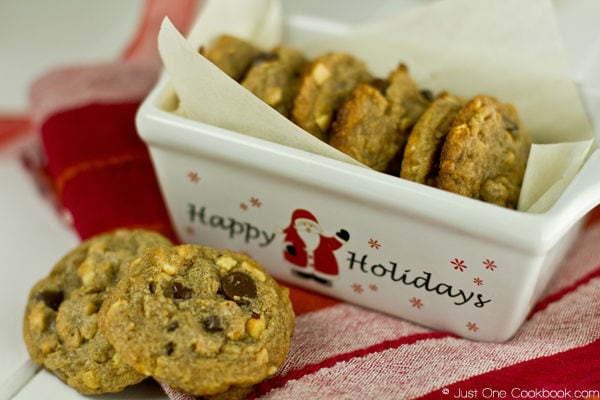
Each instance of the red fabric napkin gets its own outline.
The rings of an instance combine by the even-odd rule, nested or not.
[[[63,67],[50,72],[34,82],[31,92],[32,119],[40,137],[46,159],[45,171],[51,179],[55,192],[79,236],[83,239],[98,233],[121,227],[142,227],[159,231],[171,238],[175,239],[153,170],[147,148],[136,134],[134,120],[139,104],[157,80],[161,65],[156,45],[158,30],[164,16],[168,16],[175,25],[184,32],[188,29],[196,14],[199,1],[187,0],[174,3],[157,0],[147,0],[145,10],[136,34],[120,60],[100,65]]]
[[[291,295],[297,317],[297,326],[288,358],[275,376],[257,385],[249,398],[258,399],[342,399],[565,398],[600,398],[600,236],[600,207],[590,214],[587,225],[542,299],[513,339],[501,344],[474,342],[293,287]],[[32,91],[32,112],[47,160],[47,170],[61,204],[70,213],[74,227],[82,239],[118,227],[144,227],[158,230],[175,239],[147,150],[135,131],[134,116],[140,101],[156,81],[159,65],[150,43],[141,39],[128,50],[126,61],[99,66],[66,68],[49,73],[35,84]],[[165,391],[171,399],[192,399],[163,385]],[[148,23],[144,28],[148,36],[156,38],[156,24]],[[185,25],[186,19],[179,8],[179,24]]]

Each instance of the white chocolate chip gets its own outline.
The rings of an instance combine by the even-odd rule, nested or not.
[[[323,64],[319,63],[314,66],[312,73],[312,76],[316,84],[319,85],[323,84],[325,81],[329,79],[331,75],[331,71]]]
[[[231,270],[237,263],[237,261],[233,258],[229,256],[222,256],[216,260],[216,264],[223,269],[227,271]]]
[[[162,264],[161,270],[170,275],[175,275],[177,272],[177,268],[174,266],[166,262]]]
[[[254,279],[258,281],[263,282],[267,279],[265,275],[262,271],[248,263],[248,262],[244,261],[243,263],[242,261],[242,268],[246,270]]]
[[[82,263],[81,264],[78,269],[78,274],[84,286],[91,286],[96,278],[96,274],[94,270],[88,261],[87,260]]]

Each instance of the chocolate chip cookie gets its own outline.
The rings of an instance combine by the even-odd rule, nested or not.
[[[439,159],[446,136],[455,117],[464,103],[462,99],[444,92],[433,101],[417,121],[408,137],[403,156],[400,177],[420,183],[424,183],[433,186],[437,186],[437,178],[439,167]]]
[[[236,81],[240,81],[245,75],[252,63],[261,52],[259,48],[246,41],[230,35],[225,34],[218,37],[212,45],[207,49],[202,48],[198,51],[224,72]]]
[[[385,91],[385,95],[390,104],[389,113],[397,125],[397,138],[399,151],[396,157],[391,161],[387,172],[398,176],[401,166],[402,156],[407,139],[415,123],[429,105],[430,99],[426,90],[421,90],[411,76],[408,67],[401,62],[395,69],[390,72],[387,79],[388,85]]]
[[[298,90],[300,72],[306,62],[305,57],[297,50],[285,47],[277,47],[273,51],[266,53],[262,53],[254,59],[250,68],[240,84],[246,88],[270,106],[277,110],[284,116],[289,117],[293,104],[293,100]]]
[[[230,390],[243,390],[275,373],[287,355],[294,326],[294,316],[287,290],[279,286],[256,261],[242,254],[225,250],[218,250],[196,245],[182,245],[148,252],[132,264],[129,273],[121,280],[101,307],[99,319],[99,327],[126,362],[145,375],[166,383],[180,391],[198,396],[213,395]]]
[[[531,144],[531,139],[522,126],[516,110],[511,104],[503,103],[490,96],[476,96],[461,108],[453,122],[444,144],[440,160],[438,187],[445,190],[505,207],[513,208],[517,206],[521,186]]]
[[[116,230],[87,240],[68,253],[54,266],[49,275],[36,283],[30,292],[23,321],[23,334],[25,343],[32,359],[55,374],[62,380],[83,394],[95,394],[119,391],[146,378],[123,362],[110,343],[97,329],[97,313],[103,301],[123,274],[127,271],[130,261],[138,257],[149,248],[171,245],[170,241],[157,233],[141,230]]]
[[[398,172],[402,154],[409,133],[417,120],[429,104],[429,100],[418,87],[409,74],[408,68],[403,64],[399,64],[397,68],[390,73],[387,79],[375,79],[368,83],[361,84],[354,89],[350,97],[341,107],[332,126],[332,132],[329,142],[332,146],[370,167],[381,172]]]
[[[386,171],[390,162],[396,155],[400,149],[400,143],[398,139],[397,124],[389,113],[389,102],[377,87],[364,83],[358,86],[340,109],[332,126],[332,132],[329,144],[353,158],[371,168],[381,172]]]
[[[321,140],[328,141],[329,129],[337,111],[350,95],[353,89],[361,83],[370,81],[372,77],[365,64],[349,54],[336,52],[330,52],[317,57],[309,63],[303,71],[300,80],[300,85],[298,93],[295,98],[292,113],[292,121],[305,130]]]

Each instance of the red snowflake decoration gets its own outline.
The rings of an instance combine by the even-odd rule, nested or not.
[[[456,258],[450,262],[452,263],[450,264],[454,265],[454,269],[459,271],[462,272],[466,269],[469,268],[464,264],[464,260],[460,260],[457,258]]]
[[[497,266],[493,260],[486,259],[483,263],[485,266],[485,268],[491,270],[489,271],[494,271],[497,267]]]
[[[185,230],[188,235],[195,235],[195,231],[193,227],[191,226],[186,226]]]
[[[244,211],[248,209],[248,205],[245,203],[240,203],[240,209],[244,210]]]
[[[477,277],[473,279],[473,283],[478,286],[482,286],[483,284],[483,280],[478,277]]]
[[[421,309],[424,305],[421,299],[414,297],[413,297],[408,301],[410,302],[412,307],[419,309]]]
[[[193,171],[190,171],[187,175],[191,183],[199,183],[201,179],[198,173]]]
[[[470,322],[468,322],[467,321],[466,326],[469,331],[476,332],[480,329],[479,328],[476,323]]]
[[[372,239],[369,239],[368,243],[371,248],[378,249],[381,247],[381,243],[377,240],[370,238]]]
[[[262,203],[259,199],[255,197],[251,197],[249,201],[250,201],[251,205],[254,207],[260,208],[262,205]]]
[[[362,294],[364,291],[364,289],[362,285],[358,283],[353,283],[351,286],[352,290],[356,293],[358,294]]]
[[[369,286],[368,286],[370,290],[374,292],[378,291],[378,286],[375,284],[369,284]]]

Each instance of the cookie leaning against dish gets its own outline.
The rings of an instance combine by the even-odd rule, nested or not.
[[[293,104],[293,100],[298,90],[300,71],[307,62],[304,56],[297,50],[281,46],[276,48],[270,52],[262,53],[254,59],[248,71],[240,84],[253,93],[267,104],[275,109],[285,116],[289,117]]]
[[[221,35],[215,41],[212,46],[207,49],[200,48],[199,52],[233,79],[239,81],[243,78],[252,63],[262,52],[259,48],[248,42],[231,35]]]
[[[370,81],[372,77],[365,63],[346,53],[330,52],[317,57],[306,65],[300,78],[300,85],[294,101],[291,117],[293,122],[314,136],[324,141],[328,141],[329,129],[337,111],[350,95],[353,89],[361,83]]]
[[[132,264],[130,270],[103,304],[99,318],[99,327],[126,362],[142,373],[168,384],[177,390],[194,395],[208,395],[221,393],[229,389],[248,387],[275,373],[286,357],[294,325],[294,316],[287,289],[282,288],[252,259],[242,254],[230,251],[213,249],[197,245],[182,245],[149,252]]]
[[[119,391],[144,379],[145,375],[139,373],[123,362],[110,343],[97,329],[97,312],[104,299],[128,268],[130,261],[138,257],[149,248],[172,245],[170,241],[157,233],[141,230],[119,230],[88,239],[64,256],[53,268],[47,277],[42,279],[31,289],[26,308],[23,324],[23,334],[25,343],[32,359],[55,374],[62,380],[83,394],[96,394]]]
[[[501,102],[491,96],[476,96],[463,106],[454,120],[443,145],[439,169],[438,188],[508,208],[516,208],[531,145],[531,138],[524,129],[515,108],[510,104]]]
[[[429,100],[425,97],[409,74],[408,69],[404,64],[399,64],[397,68],[390,73],[387,79],[383,80],[378,79],[358,85],[352,92],[349,99],[340,108],[332,125],[332,131],[329,144],[371,168],[381,172],[386,172],[392,169],[399,170],[393,166],[399,163],[408,135],[412,127],[429,104]]]
[[[400,177],[408,180],[433,186],[437,186],[437,177],[439,169],[439,159],[444,142],[451,125],[465,101],[444,91],[434,100],[417,121],[408,137],[402,160]]]

